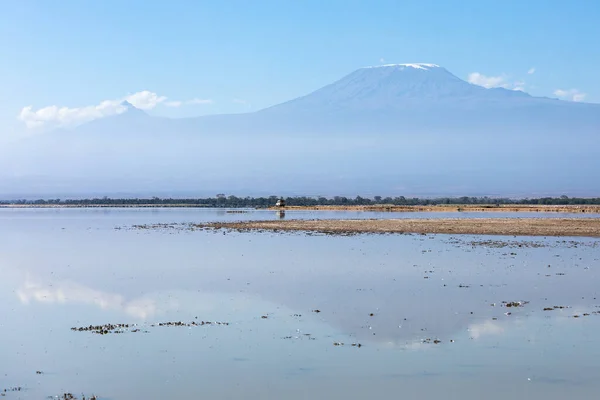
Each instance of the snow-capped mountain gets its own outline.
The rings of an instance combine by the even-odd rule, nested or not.
[[[301,97],[253,113],[208,116],[175,120],[152,118],[128,103],[126,113],[89,124],[78,129],[84,132],[110,130],[126,135],[132,134],[137,124],[142,131],[162,132],[167,130],[170,134],[213,135],[242,133],[256,135],[267,133],[287,134],[332,133],[388,133],[400,135],[409,132],[455,131],[480,133],[487,132],[499,133],[507,129],[526,132],[546,130],[551,133],[561,129],[593,130],[600,127],[600,104],[576,103],[546,98],[534,97],[524,92],[499,88],[489,89],[466,82],[437,64],[413,63],[409,64],[392,64],[361,68],[333,83]]]
[[[252,113],[209,116],[176,120],[152,117],[127,103],[125,112],[83,125],[71,131],[51,132],[0,150],[0,193],[48,193],[51,189],[66,192],[148,192],[183,191],[193,193],[195,188],[209,191],[244,194],[271,192],[341,194],[518,194],[597,194],[600,189],[600,105],[570,102],[531,96],[527,93],[499,88],[488,89],[468,83],[438,65],[412,63],[361,68],[333,83],[299,98]],[[43,177],[32,182],[32,176]]]
[[[339,109],[350,109],[359,111],[372,110],[392,110],[402,108],[411,108],[434,105],[441,102],[451,105],[458,102],[514,99],[531,97],[525,93],[501,88],[495,89],[488,89],[468,83],[454,75],[444,68],[434,64],[390,64],[378,66],[362,68],[355,71],[339,80],[308,95],[271,108],[272,110],[289,108],[304,112],[310,109],[320,109],[324,107]]]

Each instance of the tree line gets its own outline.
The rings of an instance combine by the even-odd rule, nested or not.
[[[351,198],[342,196],[322,197],[295,196],[284,198],[288,206],[322,206],[329,205],[333,206],[376,205],[420,206],[439,205],[575,205],[600,205],[600,198],[583,198],[563,196],[558,197],[524,198],[518,199],[485,197],[450,197],[428,198],[387,197],[375,196],[371,198],[358,196]],[[32,205],[107,206],[166,205],[181,205],[199,207],[248,208],[263,208],[272,207],[280,197],[276,196],[260,197],[247,197],[227,196],[220,194],[215,197],[207,198],[161,198],[157,197],[147,198],[110,198],[106,197],[87,199],[48,199],[28,200],[24,199],[0,201],[1,205]]]

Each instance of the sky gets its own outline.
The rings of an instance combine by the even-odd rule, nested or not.
[[[571,101],[600,102],[600,81],[597,77],[600,60],[600,2],[544,0],[512,1],[358,1],[344,0],[312,1],[247,1],[63,0],[54,2],[43,0],[3,0],[0,4],[0,141],[26,134],[30,129],[71,125],[122,112],[124,99],[153,115],[178,118],[210,114],[254,111],[309,93],[361,67],[389,63],[436,63],[461,78],[486,87],[502,86],[540,96],[556,97]]]

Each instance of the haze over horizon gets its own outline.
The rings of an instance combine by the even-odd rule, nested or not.
[[[117,8],[117,3],[85,4],[67,1],[51,7],[40,0],[0,5],[1,54],[9,61],[0,67],[0,196],[84,196],[88,194],[211,195],[220,192],[242,195],[282,194],[361,195],[494,195],[523,197],[541,195],[595,196],[600,188],[600,86],[594,66],[600,64],[593,37],[600,37],[600,28],[592,23],[600,6],[537,2],[510,2],[490,15],[488,6],[466,1],[464,11],[436,2],[377,2],[377,6],[343,2],[263,3],[251,6],[242,2],[151,4],[132,1]],[[76,25],[78,36],[70,34]]]

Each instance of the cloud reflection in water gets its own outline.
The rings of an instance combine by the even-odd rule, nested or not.
[[[143,297],[127,301],[122,295],[100,291],[74,282],[62,282],[45,285],[27,278],[24,284],[15,291],[21,303],[28,304],[33,301],[41,303],[60,304],[75,303],[95,305],[104,310],[120,310],[130,316],[144,320],[157,314],[157,304],[155,300],[149,298]]]

